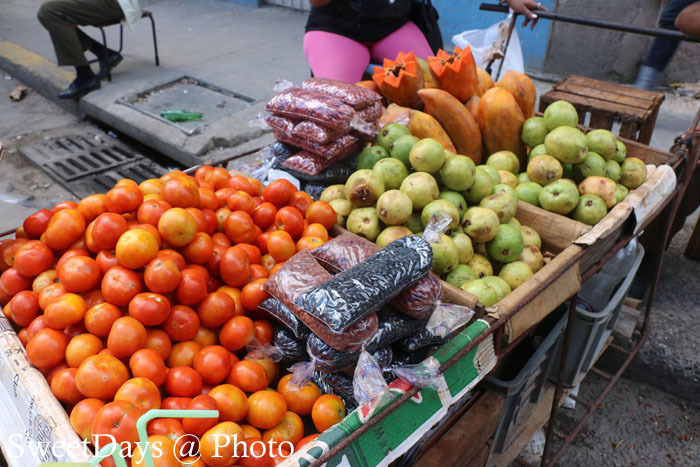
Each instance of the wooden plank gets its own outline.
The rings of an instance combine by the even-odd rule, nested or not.
[[[688,242],[684,251],[684,255],[689,258],[695,260],[700,259],[700,218],[698,218],[689,238]]]
[[[629,118],[635,118],[643,121],[651,114],[651,110],[647,109],[643,109],[623,104],[610,102],[585,96],[580,96],[564,92],[556,91],[549,91],[547,94],[548,99],[559,100],[566,100],[576,107],[590,112],[595,111],[601,113],[608,113],[621,119],[626,117]]]
[[[602,129],[611,130],[615,119],[608,115],[601,114],[597,112],[591,112],[591,116],[589,124],[590,127],[598,129]]]
[[[627,121],[623,120],[621,124],[619,132],[619,136],[633,140],[638,140],[638,131],[641,126],[639,122],[633,121]]]
[[[554,397],[555,385],[550,385],[545,391],[541,399],[534,408],[530,416],[523,425],[521,430],[508,447],[503,453],[499,455],[495,454],[490,457],[485,465],[490,466],[508,466],[517,458],[520,453],[537,431],[543,427],[549,418]]]
[[[628,340],[631,340],[638,323],[639,311],[623,305],[613,331],[615,335],[622,337]]]
[[[616,84],[575,75],[570,75],[561,82],[592,87],[605,91],[616,92],[624,95],[654,102],[661,103],[665,97],[663,93],[643,90],[632,87],[622,86]]]
[[[604,101],[623,104],[642,109],[653,109],[657,104],[652,100],[641,99],[637,97],[632,97],[616,91],[606,91],[596,87],[578,85],[564,81],[556,87],[557,91],[566,92],[572,94],[598,99]]]
[[[480,467],[484,466],[488,458],[491,447],[490,444],[484,444],[476,455],[472,458],[466,461],[463,465],[471,467]]]
[[[488,390],[452,427],[449,431],[420,457],[420,465],[428,467],[441,467],[447,465],[462,465],[464,459],[470,459],[478,456],[486,443],[493,435],[498,425],[503,408],[505,399],[501,396]]]
[[[623,304],[635,310],[639,310],[639,306],[642,302],[642,300],[627,296],[623,301]]]

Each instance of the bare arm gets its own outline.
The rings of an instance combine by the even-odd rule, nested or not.
[[[313,6],[322,6],[327,4],[332,0],[310,0],[310,4]]]
[[[675,26],[684,33],[694,37],[700,37],[700,3],[695,2],[682,10],[675,21]]]
[[[515,12],[524,16],[523,26],[526,26],[532,20],[531,29],[533,29],[538,20],[537,15],[531,11],[538,9],[547,11],[548,9],[540,3],[533,0],[506,0],[506,2]]]

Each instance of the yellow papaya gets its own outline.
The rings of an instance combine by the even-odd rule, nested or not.
[[[481,67],[477,66],[476,69],[478,83],[477,84],[477,88],[475,94],[480,97],[490,88],[494,87],[494,83],[490,75]]]
[[[534,112],[536,97],[536,88],[530,78],[525,74],[512,70],[508,70],[496,85],[507,90],[514,96],[526,119],[534,116]]]
[[[475,120],[478,119],[478,106],[480,101],[480,97],[476,95],[474,95],[464,104],[467,109],[474,118]]]
[[[491,88],[481,97],[478,108],[478,122],[485,147],[489,155],[504,150],[510,151],[516,154],[520,161],[521,167],[526,167],[527,161],[526,148],[521,139],[521,133],[525,118],[514,96],[508,91],[500,87]]]
[[[423,73],[424,81],[424,88],[436,88],[440,87],[436,84],[435,80],[430,71],[428,63],[423,59],[417,56],[417,60],[420,66]]]
[[[456,153],[470,157],[477,165],[481,163],[482,157],[482,139],[478,124],[463,104],[451,94],[441,89],[423,89],[418,91],[418,95],[425,105],[424,111],[435,118],[446,132],[456,149]]]
[[[410,112],[409,129],[412,135],[421,139],[426,138],[432,138],[440,142],[445,149],[455,153],[456,149],[445,130],[435,118],[427,113],[416,110],[411,110]]]

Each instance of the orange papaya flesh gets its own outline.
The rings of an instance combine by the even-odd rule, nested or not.
[[[455,96],[461,102],[465,102],[476,92],[478,85],[478,80],[475,62],[470,47],[467,47],[463,50],[456,46],[453,53],[448,53],[441,49],[437,52],[436,56],[428,58],[428,62],[431,72],[435,78],[440,89],[444,90]]]
[[[420,101],[417,95],[417,91],[423,88],[424,82],[423,74],[420,66],[413,52],[406,54],[400,52],[396,60],[384,59],[384,67],[375,67],[374,73],[372,78],[388,101],[397,103],[398,105],[410,107],[416,106]]]

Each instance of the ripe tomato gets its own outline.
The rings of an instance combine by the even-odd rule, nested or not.
[[[87,292],[83,295],[87,305],[88,309],[98,304],[103,303],[107,303],[102,295],[101,290],[96,288]]]
[[[172,259],[176,264],[179,270],[182,271],[187,265],[184,257],[178,252],[174,250],[170,249],[163,249],[158,252],[157,257],[162,257]]]
[[[47,305],[44,315],[47,323],[52,329],[63,329],[72,324],[82,321],[87,310],[87,306],[84,299],[80,295],[72,293],[66,293],[57,298]]]
[[[198,395],[202,388],[202,380],[200,375],[197,371],[190,367],[184,366],[179,366],[170,369],[166,375],[165,386],[165,390],[168,395],[180,397],[193,397]]]
[[[150,329],[147,333],[147,339],[145,348],[156,350],[164,360],[168,358],[172,348],[172,344],[168,335],[162,329]]]
[[[315,433],[302,438],[295,446],[295,451],[298,451],[303,447],[316,439],[319,435],[319,433]]]
[[[234,311],[233,316],[240,316],[245,314],[245,311],[242,305],[241,300],[241,293],[240,289],[226,285],[223,285],[217,289],[218,292],[222,292],[228,295],[233,299],[234,303]]]
[[[249,283],[244,286],[241,292],[241,301],[244,308],[250,311],[256,310],[263,301],[269,297],[269,295],[263,288],[263,284],[266,282],[267,278],[262,278]]]
[[[314,404],[318,398],[322,395],[321,391],[317,385],[309,380],[303,387],[299,388],[290,382],[292,375],[288,374],[281,378],[277,386],[277,390],[285,399],[289,410],[301,416],[310,415]]]
[[[141,292],[141,281],[136,272],[121,266],[117,266],[110,269],[104,274],[101,285],[101,291],[103,296],[106,301],[116,306],[127,306],[133,297]]]
[[[168,179],[164,184],[160,193],[163,200],[175,207],[185,208],[192,207],[199,208],[199,189],[193,178],[186,176],[179,176]]]
[[[165,376],[167,371],[164,360],[156,350],[148,348],[144,348],[136,351],[129,359],[129,367],[134,377],[141,377],[146,378],[153,382],[156,386],[161,386],[165,380]]]
[[[313,200],[310,195],[302,191],[296,191],[292,196],[290,200],[287,204],[288,206],[297,208],[301,214],[305,213],[309,206],[313,204]]]
[[[120,236],[116,246],[116,255],[119,262],[122,266],[131,269],[138,269],[144,266],[156,256],[159,249],[158,241],[154,235],[146,230],[138,229],[127,230],[127,231]]]
[[[210,418],[192,418],[184,417],[182,420],[182,424],[186,432],[194,435],[200,437],[211,428],[218,423],[218,417]],[[218,405],[215,399],[207,395],[198,395],[192,399],[188,405],[187,410],[218,410]]]
[[[28,326],[38,315],[40,310],[38,296],[34,291],[25,290],[16,294],[5,307],[6,315],[16,324],[23,327]]]
[[[234,352],[245,347],[255,335],[255,329],[253,321],[249,318],[245,316],[235,316],[226,322],[221,329],[219,339],[222,346],[231,351]]]
[[[268,387],[269,381],[268,375],[264,367],[255,361],[245,360],[234,363],[231,369],[227,378],[227,382],[234,385],[247,392],[251,392],[260,391]]]
[[[70,292],[87,292],[96,286],[99,282],[101,278],[101,271],[97,262],[91,258],[86,256],[75,256],[66,260],[57,270],[58,279],[66,288]]]
[[[237,244],[233,248],[239,249],[244,251],[248,259],[248,264],[260,264],[261,260],[261,252],[259,248],[254,245],[245,243]]]
[[[233,299],[226,293],[220,291],[216,291],[207,295],[201,302],[198,307],[198,313],[201,324],[210,328],[215,328],[222,325],[235,315],[236,305]]]
[[[78,209],[87,221],[89,222],[106,211],[106,207],[105,203],[106,197],[104,194],[93,194],[82,198],[78,205]]]
[[[167,361],[169,367],[184,366],[193,367],[194,357],[201,349],[203,347],[193,339],[188,341],[178,342],[173,345]]]
[[[144,197],[150,194],[160,194],[162,187],[164,183],[161,179],[149,179],[145,180],[138,185]]]
[[[258,279],[267,278],[269,277],[269,273],[267,269],[260,264],[253,264],[249,266],[249,270],[251,274],[251,279],[254,281]]]
[[[261,265],[266,268],[268,272],[268,276],[269,278],[270,270],[276,265],[276,261],[269,253],[264,255],[263,256],[261,260]]]
[[[138,434],[136,424],[140,416],[144,414],[144,411],[132,404],[126,401],[113,401],[100,408],[96,415],[92,431],[92,437],[93,445],[102,447],[110,442],[106,440],[114,441],[121,445],[123,443],[135,443],[138,439]],[[103,437],[98,435],[111,435],[113,438]]]
[[[118,318],[122,317],[121,311],[115,306],[109,303],[103,302],[89,308],[85,313],[84,320],[85,327],[88,332],[98,337],[106,337],[108,336],[113,324]]]
[[[91,334],[86,333],[73,337],[70,341],[66,349],[66,361],[69,367],[78,368],[83,361],[87,358],[98,353],[103,347],[102,341],[98,337]]]
[[[277,209],[274,204],[268,202],[264,202],[259,205],[253,210],[252,217],[256,225],[263,229],[265,229],[274,223],[274,220]]]
[[[56,204],[52,209],[54,213],[64,209],[77,209],[79,205],[76,202],[72,201],[64,201]]]
[[[202,326],[200,326],[195,335],[193,339],[198,344],[202,347],[209,345],[214,345],[218,344],[218,336],[217,332],[209,328]]]
[[[256,196],[261,197],[263,188],[261,182],[254,178],[250,177],[247,179],[250,184],[252,188],[252,192],[250,193],[252,196]]]
[[[127,221],[122,215],[111,212],[106,212],[98,216],[94,221],[91,232],[93,244],[98,250],[105,249],[109,250],[114,249],[120,236],[127,230]]]
[[[272,384],[277,378],[279,372],[279,368],[277,364],[269,358],[262,355],[258,352],[253,351],[245,355],[244,360],[249,361],[257,363],[262,366],[266,373],[269,381],[268,386]]]
[[[241,425],[241,429],[243,430],[245,438],[256,438],[261,439],[262,437],[261,432],[256,428],[251,425],[246,424],[242,424],[244,425]]]
[[[193,366],[196,371],[200,373],[204,382],[208,384],[215,385],[220,383],[225,380],[229,373],[231,368],[231,358],[228,350],[221,346],[217,345],[211,345],[202,348],[194,357]]]
[[[169,438],[171,441],[176,442],[186,434],[186,432],[180,421],[174,418],[158,418],[150,421],[147,425],[147,433],[149,436],[160,435]],[[181,445],[184,438],[180,441],[179,445]],[[174,452],[180,452],[178,449]],[[160,407],[164,407],[162,403]]]
[[[198,167],[194,174],[195,180],[199,182],[208,181],[208,177],[210,177],[214,169],[211,165],[203,165]]]
[[[345,406],[342,400],[338,396],[330,394],[324,394],[315,401],[312,408],[311,414],[314,425],[319,432],[322,432],[339,422],[345,417],[346,413]]]
[[[112,353],[118,358],[128,358],[136,351],[145,347],[147,340],[147,333],[145,328],[141,322],[129,316],[125,316],[116,320],[113,324],[107,339],[107,346]]]
[[[155,435],[148,437],[148,442],[150,446],[149,452],[151,453],[152,467],[181,467],[182,465],[176,452],[176,442],[172,439],[166,436]],[[137,442],[134,454],[131,459],[131,467],[146,467],[146,450]]]
[[[176,262],[171,258],[161,255],[151,260],[147,265],[144,272],[144,280],[146,285],[152,292],[164,294],[175,290],[180,282],[181,274]]]
[[[278,230],[283,230],[290,234],[295,239],[300,237],[304,229],[304,218],[302,214],[298,209],[286,205],[278,210],[275,216],[275,225]]]
[[[254,321],[255,331],[255,337],[262,345],[267,344],[272,342],[273,334],[273,325],[268,321],[264,319]]]
[[[22,245],[17,251],[14,256],[14,266],[19,274],[25,277],[34,277],[45,271],[50,269],[54,260],[54,252],[44,243],[37,240],[30,240]]]
[[[144,292],[136,295],[130,302],[128,307],[129,315],[139,321],[146,326],[156,326],[164,322],[170,314],[170,301],[164,296],[156,293],[148,292]]]
[[[296,247],[297,251],[308,250],[310,251],[320,246],[325,243],[324,241],[319,238],[313,237],[301,237],[297,242]]]
[[[323,242],[327,242],[329,237],[327,228],[321,224],[317,223],[311,223],[307,225],[302,233],[302,237],[313,237],[321,239]]]
[[[24,238],[17,238],[15,239],[8,239],[0,241],[0,250],[2,253],[2,257],[0,262],[3,266],[3,271],[14,265],[14,258],[17,251],[23,246],[31,240]]]
[[[188,212],[181,208],[177,207],[169,209],[163,213],[158,222],[158,230],[164,240],[170,245],[177,247],[182,247],[188,244],[194,237],[197,230],[197,223],[195,218]]]
[[[31,238],[39,238],[45,231],[54,212],[48,209],[41,209],[26,218],[23,223],[23,227],[26,234]]]
[[[246,394],[239,388],[230,384],[222,384],[215,387],[209,391],[208,395],[217,401],[220,413],[219,417],[221,421],[230,421],[237,422],[243,419],[248,409],[248,404]]]
[[[229,196],[226,201],[227,206],[233,211],[244,211],[248,213],[248,214],[252,214],[255,208],[255,203],[251,195],[242,190],[238,190],[230,195]]]
[[[78,390],[85,396],[105,400],[112,399],[121,385],[129,379],[129,374],[125,365],[114,356],[102,354],[88,357],[84,360],[78,368],[76,376],[76,382]]]
[[[255,427],[261,429],[269,429],[274,427],[281,422],[287,410],[286,402],[283,396],[275,391],[271,390],[260,390],[250,395],[248,399],[248,411],[246,416],[246,420]]]
[[[181,278],[176,291],[176,298],[179,303],[186,305],[195,305],[202,301],[207,295],[207,289],[208,273],[205,269],[206,274],[201,271],[196,269],[187,268],[181,271]]]
[[[181,251],[189,263],[203,264],[206,263],[210,258],[213,252],[213,243],[210,236],[203,232],[197,232],[193,240]]]
[[[179,342],[193,339],[197,332],[200,326],[200,319],[196,312],[191,308],[184,305],[176,305],[171,308],[170,313],[162,325],[163,331],[164,329],[172,341]]]
[[[77,372],[77,368],[66,368],[59,371],[53,376],[50,384],[52,393],[55,395],[58,400],[68,405],[75,405],[85,397],[76,389],[75,376]]]
[[[287,411],[280,422],[274,427],[263,432],[263,440],[267,443],[271,441],[271,440],[277,443],[289,442],[293,445],[300,441],[304,435],[304,425],[302,420],[299,415],[291,411]]]
[[[264,443],[261,437],[246,437],[243,441],[245,444],[245,449],[240,450],[242,454],[236,463],[236,466],[243,467],[272,467],[273,465],[272,460],[268,452],[269,446]]]
[[[291,235],[287,232],[283,230],[270,232],[267,243],[267,247],[270,255],[277,263],[285,261],[295,254],[296,250],[296,245]]]
[[[324,201],[316,201],[306,210],[305,217],[309,224],[318,223],[324,226],[328,231],[336,224],[337,218],[337,214],[331,205]]]
[[[219,202],[213,190],[208,188],[199,187],[200,196],[200,200],[199,205],[201,210],[208,210],[212,212],[219,208]]]
[[[167,397],[162,400],[161,407],[162,409],[173,410],[185,410],[189,404],[192,399],[191,397],[172,397]],[[181,418],[175,420],[181,421]]]
[[[49,247],[55,250],[61,250],[66,248],[72,243],[77,240],[83,235],[86,225],[85,219],[78,209],[69,209],[58,210],[51,218],[44,234],[44,240]]]
[[[137,219],[140,224],[149,224],[155,226],[157,226],[160,219],[163,214],[173,206],[161,199],[151,199],[149,200],[145,200],[139,207],[137,211]]]
[[[52,284],[44,288],[39,294],[39,305],[42,310],[45,310],[49,303],[56,299],[67,292],[63,284],[57,283],[56,284]]]
[[[140,408],[145,412],[152,409],[156,409],[160,408],[161,402],[161,396],[157,386],[149,379],[142,377],[136,377],[126,381],[118,390],[114,397],[114,401],[123,400],[129,402]]]
[[[192,215],[196,222],[197,227],[196,228],[196,232],[204,232],[207,227],[207,220],[202,211],[197,208],[190,207],[185,209],[185,210]]]
[[[263,189],[262,196],[264,200],[273,204],[279,207],[286,205],[293,195],[297,190],[293,184],[287,180],[283,179],[278,179],[269,184]]]
[[[91,441],[91,436],[93,423],[99,409],[105,405],[104,401],[94,398],[90,398],[79,401],[70,412],[70,421],[71,425],[78,435],[84,440]]]
[[[217,208],[211,209],[205,208],[201,209],[205,219],[205,228],[204,232],[212,236],[217,230],[218,225],[218,221],[217,217],[215,213],[215,209],[218,209],[218,205]]]
[[[238,424],[227,421],[219,423],[203,434],[199,442],[201,459],[208,467],[226,467],[236,463],[242,450],[238,444],[244,440],[243,432]],[[222,437],[231,441],[227,444],[222,443]]]
[[[104,274],[111,268],[119,265],[115,250],[102,250],[97,253],[96,260],[100,268],[101,273]]]
[[[224,168],[220,167],[215,167],[211,172],[206,178],[206,182],[207,181],[213,185],[215,190],[218,190],[225,187],[228,181],[231,177],[230,173]]]
[[[219,276],[220,272],[220,262],[221,258],[225,252],[228,247],[218,244],[213,244],[212,254],[207,262],[205,266],[209,272],[213,276]]]
[[[227,207],[221,207],[215,211],[215,214],[217,222],[216,231],[220,233],[225,232],[225,223],[232,211]],[[230,239],[229,241],[229,247],[230,245]]]
[[[237,191],[242,191],[252,196],[254,193],[254,189],[249,180],[249,179],[241,175],[233,175],[227,182],[226,186],[233,189]]]
[[[105,204],[108,211],[121,214],[127,212],[136,211],[143,200],[143,194],[137,185],[126,185],[116,186],[106,193]]]
[[[32,291],[38,294],[45,288],[50,285],[54,284],[59,283],[57,273],[54,269],[50,269],[43,272],[36,276],[32,282]]]
[[[234,247],[229,247],[223,255],[219,264],[221,279],[227,284],[234,287],[238,287],[242,286],[248,282],[250,278],[249,263],[247,254],[243,251]]]
[[[256,236],[255,225],[250,214],[244,211],[233,211],[226,220],[225,223],[224,228],[227,235],[234,244],[243,243],[253,243]]]

